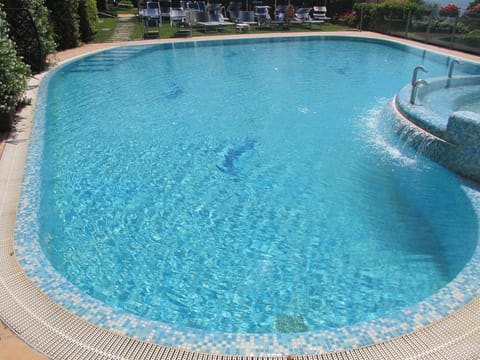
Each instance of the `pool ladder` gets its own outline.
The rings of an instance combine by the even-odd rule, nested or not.
[[[454,59],[450,64],[448,74],[448,79],[451,79],[453,74],[453,70],[456,63],[457,64],[462,65],[463,64],[461,60],[457,59]]]
[[[428,69],[421,65],[415,67],[413,74],[411,83],[412,87],[412,90],[410,100],[410,102],[413,106],[415,103],[415,101],[418,87],[421,85],[425,85],[428,84],[426,80],[423,79],[417,80],[418,73],[420,70],[426,73],[428,73]]]

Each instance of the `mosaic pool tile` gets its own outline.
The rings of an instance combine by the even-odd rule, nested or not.
[[[390,314],[384,318],[358,324],[344,328],[312,332],[289,334],[244,334],[214,333],[152,321],[126,312],[120,309],[114,309],[87,295],[57,273],[46,258],[39,244],[37,215],[39,211],[39,169],[37,165],[42,156],[42,133],[44,128],[43,109],[38,108],[36,114],[29,156],[26,166],[24,181],[15,234],[15,250],[24,271],[32,280],[39,287],[56,302],[73,313],[104,328],[109,328],[125,335],[169,346],[174,346],[190,350],[214,353],[237,354],[279,354],[300,353],[305,354],[354,348],[392,338],[412,331],[439,319],[460,308],[479,294],[480,278],[480,245],[478,244],[472,259],[461,273],[450,283],[440,291],[421,302],[410,307]],[[464,190],[471,200],[477,213],[477,219],[480,223],[480,193],[476,187],[465,182]],[[44,96],[48,82],[48,76],[42,83],[39,96]]]

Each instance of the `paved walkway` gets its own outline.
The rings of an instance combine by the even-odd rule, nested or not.
[[[135,15],[123,15],[119,17],[119,22],[114,32],[109,40],[115,42],[127,41],[131,40],[130,36],[134,28],[134,22],[137,20]]]
[[[45,356],[41,355],[32,349],[16,336],[5,324],[0,321],[0,359],[23,360],[44,360],[48,359]]]

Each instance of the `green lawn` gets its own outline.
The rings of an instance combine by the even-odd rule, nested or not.
[[[92,42],[99,43],[103,42],[107,42],[112,35],[119,21],[117,17],[115,18],[100,18],[96,33]]]
[[[250,27],[250,33],[268,33],[272,32],[281,33],[288,33],[304,31],[320,32],[323,31],[336,31],[349,29],[349,27],[326,23],[321,25],[313,24],[311,29],[300,26],[291,26],[290,29],[272,28],[259,28],[258,26],[254,25]],[[118,18],[101,18],[99,24],[97,33],[94,38],[93,42],[108,42],[119,21]],[[233,26],[225,26],[221,32],[204,33],[201,28],[192,28],[192,36],[205,36],[230,35],[238,33]],[[135,17],[130,20],[134,25],[133,29],[130,36],[130,40],[138,40],[143,39],[144,35],[143,23],[137,18]],[[169,23],[164,23],[160,28],[160,38],[174,38],[179,28],[170,26]],[[136,14],[136,9],[129,9],[124,12],[132,14]]]

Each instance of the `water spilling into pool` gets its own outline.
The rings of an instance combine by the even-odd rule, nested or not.
[[[422,58],[401,48],[373,42],[306,40],[225,43],[221,46],[148,46],[121,48],[99,53],[63,66],[49,78],[42,150],[39,228],[40,243],[52,266],[83,291],[115,307],[166,323],[219,332],[284,333],[332,329],[378,318],[422,300],[439,290],[455,277],[470,258],[478,240],[477,217],[458,177],[401,145],[391,133],[390,114],[384,110],[386,102],[410,79],[411,69],[422,60],[432,74],[444,75],[447,63],[438,57]]]

